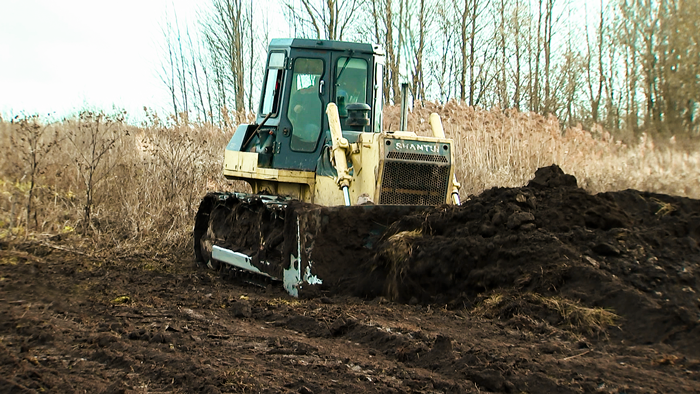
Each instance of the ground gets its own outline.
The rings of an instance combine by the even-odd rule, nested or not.
[[[442,207],[406,216],[391,225],[361,258],[341,248],[324,263],[337,271],[313,297],[293,299],[278,285],[252,286],[196,266],[191,255],[104,257],[76,250],[69,239],[50,238],[0,246],[0,393],[53,392],[124,393],[167,392],[364,393],[368,392],[471,393],[687,393],[700,391],[700,201],[631,190],[592,195],[576,187],[576,180],[554,166],[541,169],[525,188],[493,188],[457,207]],[[330,255],[331,245],[318,242],[319,256]]]

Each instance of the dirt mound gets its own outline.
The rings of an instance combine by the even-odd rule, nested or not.
[[[637,344],[662,342],[700,354],[699,334],[700,308],[700,201],[684,198],[629,190],[592,195],[577,187],[576,179],[555,165],[539,169],[526,187],[490,189],[458,206],[444,206],[403,216],[386,229],[371,250],[331,250],[334,271],[339,273],[358,272],[352,279],[345,277],[343,281],[330,279],[325,291],[371,298],[381,296],[403,303],[443,304],[449,307],[474,307],[490,299],[490,313],[507,320],[518,319],[524,314],[578,330],[595,331],[608,324],[618,325],[628,342]],[[353,223],[381,222],[380,210],[367,217],[335,217],[338,227],[353,228]],[[566,315],[574,313],[593,315],[602,311],[612,312],[606,319],[588,321],[581,316],[573,321]],[[352,234],[346,230],[340,236],[347,240]],[[559,300],[556,307],[546,300]]]

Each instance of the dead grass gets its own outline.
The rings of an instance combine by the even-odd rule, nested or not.
[[[226,190],[230,188],[221,175],[224,148],[231,135],[208,125],[174,124],[166,126],[156,117],[140,127],[121,124],[118,141],[105,154],[106,171],[104,181],[95,185],[90,231],[82,230],[82,235],[92,239],[94,248],[108,248],[119,256],[151,249],[155,254],[176,250],[186,250],[191,237],[192,222],[200,198],[209,190]],[[54,150],[40,170],[35,195],[39,223],[33,233],[57,234],[71,232],[80,227],[85,201],[84,165],[76,165],[76,157],[81,157],[80,144],[70,144],[63,140],[61,146]],[[25,169],[19,158],[9,156],[0,160],[0,234],[7,238],[27,235],[22,217],[28,190]],[[78,127],[77,121],[70,119],[49,125],[61,135],[74,134]],[[7,140],[17,129],[15,123],[0,123],[0,140]]]
[[[104,169],[108,170],[103,181],[95,185],[89,231],[82,227],[85,199],[84,167],[77,164],[81,155],[80,144],[70,143],[68,138],[80,128],[77,119],[47,124],[47,136],[59,136],[59,146],[54,147],[37,170],[33,207],[37,220],[29,229],[34,236],[45,234],[77,235],[88,240],[83,246],[112,251],[121,256],[147,252],[151,256],[170,251],[189,251],[193,219],[200,198],[208,191],[241,189],[243,184],[230,185],[221,175],[223,151],[233,132],[206,125],[171,122],[149,113],[147,122],[139,126],[122,124],[117,116],[109,119],[119,124],[120,138],[106,153]],[[494,186],[513,187],[525,185],[532,177],[537,168],[556,163],[565,171],[576,176],[580,186],[594,193],[628,188],[700,198],[700,152],[672,140],[660,147],[644,134],[632,144],[620,143],[602,130],[587,131],[577,128],[562,130],[557,119],[529,113],[473,108],[452,102],[443,105],[432,103],[419,104],[408,116],[408,128],[422,135],[430,135],[429,114],[436,111],[441,117],[448,137],[454,138],[458,179],[462,185],[462,199]],[[18,151],[10,150],[0,158],[0,242],[27,236],[26,211],[29,188],[28,168]],[[0,143],[7,147],[18,130],[16,121],[0,121]],[[396,130],[398,122],[398,107],[387,107],[385,115],[385,129]]]
[[[515,318],[521,320],[523,316],[535,323],[541,322],[555,325],[570,332],[584,334],[604,334],[607,328],[617,324],[620,317],[612,311],[604,308],[591,308],[583,305],[577,301],[558,296],[545,296],[534,293],[501,293],[496,291],[483,298],[472,310],[473,314],[490,318],[497,318],[508,319]],[[533,327],[539,325],[533,323]]]
[[[516,187],[526,185],[538,168],[556,163],[567,173],[577,177],[579,186],[593,193],[617,190],[631,189],[700,198],[700,142],[678,143],[673,137],[660,146],[645,133],[629,143],[624,143],[600,128],[589,131],[576,127],[563,130],[556,118],[509,110],[472,108],[452,101],[444,105],[418,102],[408,117],[407,128],[422,135],[430,135],[429,116],[432,112],[440,114],[447,136],[455,140],[455,153],[458,179],[462,186],[462,198],[492,187]],[[390,106],[385,113],[385,129],[397,130],[399,122],[399,108]]]
[[[546,297],[535,294],[531,294],[532,301],[539,303],[547,308],[556,312],[561,316],[564,326],[573,329],[574,331],[592,334],[604,332],[607,327],[614,326],[619,320],[619,316],[612,311],[602,308],[592,308],[584,306],[579,302],[561,297]]]
[[[380,253],[381,257],[386,261],[388,273],[385,286],[384,293],[390,300],[398,300],[400,292],[400,286],[403,282],[408,269],[408,261],[413,252],[413,244],[415,239],[422,236],[422,232],[419,228],[415,230],[399,232],[390,236],[386,241]]]

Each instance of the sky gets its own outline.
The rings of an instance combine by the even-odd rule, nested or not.
[[[180,21],[196,23],[198,6],[203,1],[185,0],[0,0],[0,114],[6,119],[16,116],[37,114],[47,118],[60,119],[86,109],[114,112],[114,108],[125,109],[129,120],[142,120],[144,105],[162,114],[167,112],[169,95],[159,76],[163,55],[162,46],[163,36],[162,27],[168,10],[175,8]]]

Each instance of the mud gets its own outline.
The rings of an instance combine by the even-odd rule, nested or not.
[[[324,235],[314,243],[313,258],[324,270],[324,282],[310,298],[292,299],[276,284],[263,288],[223,279],[209,270],[194,267],[191,256],[100,258],[77,251],[69,238],[2,246],[0,253],[0,392],[80,392],[111,393],[174,392],[357,393],[361,392],[634,393],[700,393],[700,201],[631,190],[591,195],[576,187],[576,180],[554,166],[540,169],[526,188],[493,188],[457,207],[446,206],[403,215],[392,223],[376,209],[361,207],[346,216],[334,210],[324,211],[333,221],[317,221],[314,229]]]

